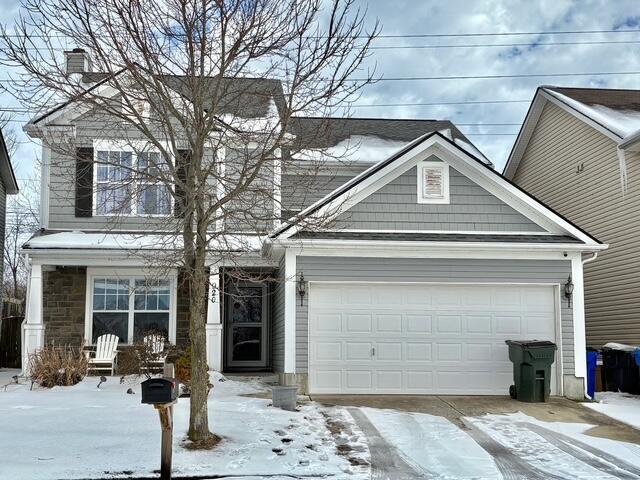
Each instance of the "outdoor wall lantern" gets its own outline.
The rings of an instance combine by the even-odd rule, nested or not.
[[[574,285],[572,281],[572,277],[570,275],[567,280],[567,282],[564,286],[564,295],[568,302],[568,306],[571,307],[571,301],[574,288]]]
[[[297,287],[298,293],[301,299],[301,306],[303,306],[303,301],[306,294],[306,283],[304,278],[304,274],[301,272],[297,285]]]

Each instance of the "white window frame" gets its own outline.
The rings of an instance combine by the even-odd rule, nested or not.
[[[422,161],[417,164],[417,203],[422,204],[450,204],[450,169],[448,163],[437,161]],[[424,198],[424,168],[439,168],[442,172],[442,198]]]
[[[177,323],[177,271],[172,272],[159,278],[154,275],[150,275],[148,270],[138,269],[117,269],[117,270],[106,268],[87,268],[86,282],[85,321],[85,343],[88,345],[95,345],[92,341],[93,335],[93,290],[94,280],[105,278],[109,279],[128,280],[131,287],[135,287],[135,280],[163,279],[169,280],[170,299],[169,312],[168,339],[169,343],[175,345],[176,341]],[[135,310],[134,306],[135,294],[130,290],[129,300],[128,319],[128,339],[121,345],[129,345],[133,344],[134,321]]]
[[[138,159],[137,152],[142,151],[159,153],[158,148],[150,147],[148,143],[143,141],[123,142],[108,140],[95,140],[93,143],[94,155],[93,167],[92,204],[92,215],[96,217],[128,217],[151,218],[169,218],[173,216],[175,211],[175,199],[173,195],[169,193],[170,209],[169,213],[163,214],[152,214],[138,213],[138,204],[139,184],[152,185],[155,183],[147,180],[137,180],[133,178],[129,180],[132,190],[130,201],[130,213],[124,213],[119,212],[113,213],[98,213],[97,206],[97,192],[99,184],[97,180],[98,168],[98,162],[97,157],[98,151],[124,151],[132,153],[132,176],[137,171]],[[157,183],[163,185],[163,183]]]

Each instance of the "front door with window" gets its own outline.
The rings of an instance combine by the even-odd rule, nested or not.
[[[268,336],[267,325],[267,286],[253,283],[243,283],[232,287],[231,291],[227,298],[228,303],[226,327],[226,367],[231,368],[248,368],[261,369],[267,367]]]

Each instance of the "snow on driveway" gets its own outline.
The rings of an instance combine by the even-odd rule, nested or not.
[[[479,429],[512,453],[523,460],[536,471],[541,472],[543,478],[582,479],[640,478],[640,447],[634,444],[584,435],[593,426],[586,424],[554,422],[544,422],[521,413],[506,415],[490,415],[464,419]]]
[[[443,417],[420,413],[362,407],[360,409],[388,444],[388,448],[402,457],[415,471],[415,478],[443,479],[470,479],[483,480],[524,478],[537,480],[588,479],[640,479],[640,446],[633,444],[585,435],[592,425],[578,423],[544,422],[521,413],[506,415],[487,415],[480,417],[467,417],[462,419],[468,428],[462,429]],[[371,460],[373,472],[383,469],[387,455],[371,448]]]
[[[159,467],[160,429],[157,411],[150,406],[140,404],[140,381],[130,381],[121,386],[117,377],[111,377],[97,390],[97,377],[89,377],[76,386],[29,390],[28,385],[11,385],[5,389],[0,388],[0,478],[37,480],[87,478],[116,478],[150,474]],[[325,408],[313,403],[302,406],[298,412],[289,412],[269,407],[270,400],[240,396],[265,390],[261,385],[228,380],[223,382],[216,376],[209,402],[210,424],[213,431],[224,438],[215,449],[208,451],[191,451],[180,446],[188,427],[189,399],[180,399],[174,410],[174,475],[231,475],[255,478],[268,475],[330,476],[356,480],[368,478],[368,450],[361,434],[349,415],[342,408]],[[348,434],[328,430],[325,415],[329,416],[333,423],[343,425]],[[9,374],[5,371],[0,377],[0,387],[8,382]],[[338,454],[337,443],[350,452],[348,456]],[[126,395],[127,388],[132,388],[136,394]]]
[[[582,404],[589,408],[611,417],[617,420],[628,424],[636,428],[640,428],[640,396],[616,392],[596,392],[596,402]]]
[[[430,478],[469,479],[496,479],[501,477],[491,456],[484,450],[466,433],[445,418],[426,414],[367,408],[360,408],[388,443],[394,446],[409,464],[413,465],[418,472],[422,471]]]

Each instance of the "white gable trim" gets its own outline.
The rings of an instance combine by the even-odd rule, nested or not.
[[[441,135],[436,133],[415,142],[412,147],[373,174],[369,174],[370,168],[355,179],[366,177],[350,189],[345,191],[327,204],[317,208],[340,189],[335,190],[321,200],[304,211],[300,215],[304,216],[307,211],[310,217],[322,218],[338,215],[348,210],[362,200],[416,165],[419,161],[435,155],[486,190],[549,232],[571,234],[590,246],[601,245],[588,235],[500,176],[497,172],[491,173],[488,167],[472,157],[463,150]],[[280,238],[287,238],[298,232],[304,225],[303,220],[276,236]]]
[[[503,174],[510,179],[514,177],[520,162],[523,156],[540,119],[544,107],[548,102],[552,103],[617,143],[621,142],[621,137],[594,120],[580,112],[554,95],[544,87],[540,87],[537,91],[504,169]]]

